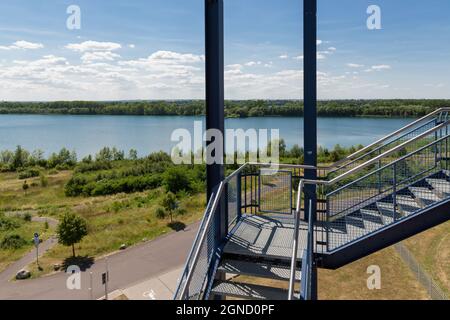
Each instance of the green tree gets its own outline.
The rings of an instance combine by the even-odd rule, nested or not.
[[[88,233],[86,220],[72,213],[66,213],[63,217],[59,224],[57,228],[58,242],[66,246],[72,246],[73,257],[75,257],[75,244],[81,241]]]
[[[129,152],[129,159],[132,160],[137,160],[138,157],[137,150],[133,149],[130,149]]]
[[[25,180],[22,186],[23,189],[25,193],[26,193],[26,192],[29,188],[29,186],[26,180]]]
[[[176,197],[172,192],[168,192],[163,199],[161,204],[168,213],[169,213],[171,222],[173,222],[173,211],[175,211],[178,207],[178,203]]]
[[[167,169],[163,176],[163,184],[169,192],[176,193],[182,190],[189,191],[191,190],[191,183],[190,178],[187,171],[184,167],[180,166],[174,166]]]
[[[13,170],[17,170],[18,168],[23,167],[27,164],[26,163],[28,156],[28,152],[25,150],[19,145],[16,149],[13,157],[12,164],[12,168]]]

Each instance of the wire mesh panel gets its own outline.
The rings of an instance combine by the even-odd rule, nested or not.
[[[240,208],[241,210],[240,201],[240,194],[241,196],[240,185],[241,179],[240,175],[236,175],[230,179],[227,184],[227,192],[226,194],[227,206],[228,224],[229,230],[235,225],[240,214]]]
[[[378,146],[375,146],[359,156],[358,156],[352,160],[345,162],[337,168],[330,172],[330,178],[335,177],[383,153],[391,149],[392,148],[401,144],[426,132],[439,124],[447,121],[447,116],[443,116],[442,114],[438,114],[435,118],[427,119],[420,123],[415,127],[406,132],[396,135],[389,140]],[[400,151],[406,154],[439,138],[439,133],[437,132],[425,138],[421,139],[416,142],[409,145],[408,147]],[[378,168],[390,162],[389,158],[382,158],[378,164]]]
[[[391,163],[362,176],[343,186],[328,186],[327,203],[327,215],[328,249],[333,250],[418,212],[425,208],[443,200],[446,195],[438,190],[450,190],[449,175],[443,168],[447,167],[447,157],[442,156],[442,146],[448,143],[449,136],[445,136],[433,142],[424,136],[426,144],[411,153],[403,154],[393,154]]]
[[[259,181],[259,211],[265,213],[271,213],[292,214],[292,171],[283,171],[271,169],[261,169]]]

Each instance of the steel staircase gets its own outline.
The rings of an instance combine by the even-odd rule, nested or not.
[[[448,221],[450,216],[449,125],[448,110],[444,108],[436,111],[377,141],[329,167],[317,167],[247,163],[229,176],[217,187],[209,202],[175,294],[175,299],[221,299],[225,298],[282,300],[287,299],[310,299],[313,264],[323,268],[336,269],[439,224]],[[303,191],[306,185],[315,185],[318,198],[316,212],[304,212]],[[304,170],[317,170],[320,180],[304,180]],[[227,235],[224,240],[217,237],[221,223],[227,226]]]

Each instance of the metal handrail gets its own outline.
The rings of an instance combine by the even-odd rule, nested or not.
[[[310,199],[309,213],[307,241],[307,247],[304,253],[304,259],[302,259],[301,292],[301,298],[305,300],[311,300],[311,279],[313,264],[314,254],[313,250],[314,246],[314,227],[312,213],[312,204]]]
[[[305,183],[329,185],[339,181],[353,174],[358,172],[376,162],[402,149],[406,146],[431,134],[449,125],[450,124],[450,120],[447,121],[419,135],[408,140],[403,143],[398,145],[383,153],[359,165],[332,179],[328,180],[305,180]]]
[[[399,134],[404,132],[412,128],[421,122],[435,116],[440,113],[446,112],[450,112],[450,107],[443,107],[436,110],[428,114],[421,118],[416,120],[393,132],[366,146],[362,148],[342,159],[328,166],[323,166],[318,169],[328,169],[337,168],[341,164],[347,161],[352,159],[357,156],[366,151],[370,151],[362,156],[363,157],[374,150],[370,150],[375,146],[379,144],[387,141]]]
[[[298,246],[299,226],[300,222],[301,200],[301,196],[304,184],[304,179],[301,179],[299,183],[297,197],[297,202],[295,214],[295,225],[293,242],[292,255],[290,274],[289,289],[288,296],[288,300],[292,300],[294,295],[295,276],[296,270],[297,256]]]
[[[414,131],[410,131],[405,133],[396,139],[384,145],[381,145],[374,149],[356,158],[349,162],[344,164],[341,166],[335,166],[334,170],[330,170],[329,174],[330,173],[332,173],[349,166],[349,165],[353,164],[369,155],[373,154],[378,151],[379,151],[384,147],[388,145],[393,142],[397,141],[405,137],[413,132]],[[434,122],[437,119],[433,119],[413,130],[417,130],[421,129]]]
[[[224,188],[225,182],[221,182],[218,189],[216,196],[212,205],[210,213],[206,221],[203,231],[199,229],[199,233],[201,233],[199,244],[193,253],[192,260],[192,266],[190,267],[180,295],[181,299],[184,299],[187,289],[192,279],[193,273],[198,261],[201,248],[201,244],[203,243],[206,236],[206,233],[211,223],[214,213],[217,208],[219,200],[222,196]],[[189,258],[188,261],[192,259]]]
[[[207,215],[206,214],[211,206],[212,201],[215,197],[215,193],[213,192],[209,200],[205,210],[205,214],[203,217],[201,222],[197,233],[192,246],[186,260],[185,264],[183,268],[183,272],[178,283],[177,288],[174,294],[175,299],[178,295],[184,276],[185,276],[189,266],[189,262],[190,262],[195,249],[197,247],[198,241],[199,240],[202,233],[202,231],[206,222]]]

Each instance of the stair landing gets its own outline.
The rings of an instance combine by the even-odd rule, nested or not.
[[[266,259],[291,261],[293,244],[294,228],[294,220],[292,215],[286,215],[286,217],[278,215],[270,216],[253,215],[251,216],[243,216],[230,237],[224,249],[225,254],[230,254],[257,258],[262,256]],[[298,260],[301,260],[302,254],[306,247],[307,233],[308,225],[302,221],[299,230]]]

